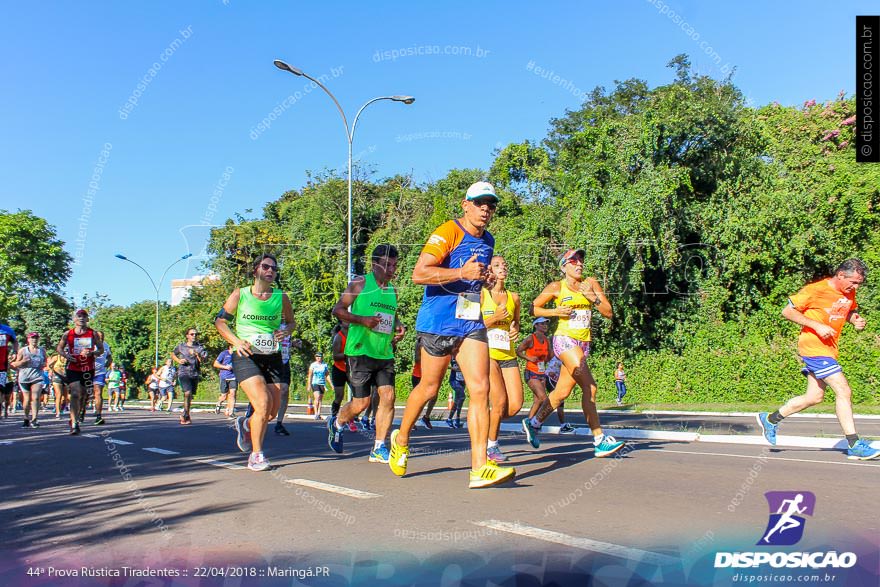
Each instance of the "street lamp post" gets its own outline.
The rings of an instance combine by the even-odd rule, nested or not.
[[[348,150],[347,166],[348,208],[347,231],[347,273],[349,281],[353,278],[352,249],[352,223],[353,209],[352,186],[352,154],[353,138],[358,118],[365,108],[376,101],[389,100],[406,104],[411,104],[415,101],[415,97],[400,95],[376,97],[368,101],[358,110],[350,127],[349,126],[344,111],[336,98],[319,80],[312,77],[297,68],[293,67],[281,60],[274,60],[274,65],[280,69],[305,78],[313,82],[319,87],[332,99],[338,110],[344,123]]]
[[[192,257],[192,253],[188,253],[175,261],[165,269],[158,283],[158,285],[144,267],[121,254],[115,254],[115,257],[121,260],[126,261],[140,268],[147,276],[153,287],[156,295],[155,318],[155,365],[158,369],[159,363],[159,316],[160,294],[160,288],[163,281],[168,272],[173,266],[182,261]]]

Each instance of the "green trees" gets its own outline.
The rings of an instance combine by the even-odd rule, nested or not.
[[[779,398],[798,390],[802,382],[794,377],[796,328],[778,317],[786,296],[830,271],[844,258],[857,255],[876,267],[880,257],[880,169],[855,163],[853,148],[853,101],[842,95],[821,105],[811,101],[802,107],[766,106],[753,109],[731,82],[693,74],[685,55],[669,62],[675,73],[672,83],[654,88],[635,78],[618,83],[610,92],[598,87],[580,108],[551,121],[551,130],[541,143],[523,142],[500,149],[487,176],[500,189],[501,203],[491,229],[512,270],[509,286],[530,301],[550,279],[558,278],[554,256],[571,245],[587,249],[587,268],[602,281],[616,310],[613,321],[597,320],[595,363],[600,381],[609,382],[613,361],[624,357],[633,368],[630,384],[666,400],[708,401]],[[267,206],[263,218],[230,224],[213,232],[211,248],[218,256],[214,267],[242,283],[249,274],[245,260],[257,250],[279,250],[285,288],[293,299],[309,350],[329,348],[330,308],[345,284],[345,181],[325,174]],[[355,182],[355,251],[358,272],[363,272],[366,255],[379,241],[396,243],[402,255],[397,281],[404,323],[412,327],[423,291],[407,279],[430,229],[457,215],[462,194],[471,182],[486,178],[481,170],[453,170],[447,177],[427,185],[414,185],[408,177]],[[844,341],[870,362],[880,357],[874,323],[866,334],[847,332]],[[859,399],[876,401],[871,375],[854,382]],[[877,294],[867,288],[859,296],[865,312],[878,308]],[[412,337],[401,343],[399,369],[410,364]]]
[[[361,172],[354,183],[353,246],[356,273],[364,273],[371,249],[383,241],[397,245],[401,255],[397,284],[403,324],[413,328],[423,290],[408,279],[430,229],[458,215],[463,192],[476,180],[494,181],[502,201],[490,228],[510,267],[509,287],[521,293],[525,309],[547,282],[559,277],[554,258],[571,245],[587,249],[587,269],[601,280],[616,310],[613,320],[597,319],[593,363],[603,392],[610,394],[613,362],[626,360],[634,397],[694,401],[781,399],[801,389],[796,375],[795,328],[778,315],[787,297],[807,282],[827,274],[843,259],[858,255],[876,270],[880,265],[880,166],[854,162],[854,101],[842,94],[821,104],[751,106],[732,82],[693,74],[686,56],[677,56],[668,64],[675,71],[671,83],[652,88],[637,78],[619,82],[609,91],[596,87],[582,106],[553,120],[543,141],[510,144],[498,151],[488,173],[478,169],[454,170],[438,181],[419,185],[407,176],[379,178]],[[281,287],[290,295],[305,346],[295,361],[295,381],[315,350],[330,351],[331,308],[346,284],[346,181],[332,172],[313,175],[301,189],[284,193],[253,218],[238,217],[211,231],[209,268],[222,280],[198,290],[182,305],[162,308],[161,355],[166,356],[187,326],[195,324],[213,354],[224,346],[211,325],[214,315],[232,288],[250,284],[252,259],[264,251],[278,255]],[[15,253],[0,259],[0,308],[34,307],[18,319],[48,331],[59,328],[69,310],[54,294],[69,274],[70,261],[48,225],[26,212],[0,214],[0,235]],[[858,297],[870,325],[866,333],[844,332],[843,359],[858,401],[878,402],[876,365],[880,355],[880,321],[871,318],[880,305],[880,295],[870,281]],[[145,372],[152,363],[153,305],[145,302],[126,308],[102,308],[95,317],[120,359]],[[410,365],[414,341],[411,334],[400,344],[398,369],[402,374]],[[40,264],[30,265],[22,252],[37,252]]]
[[[52,296],[60,293],[60,289],[70,276],[72,260],[71,256],[63,250],[63,242],[57,239],[55,228],[28,210],[14,212],[0,211],[0,241],[3,253],[0,257],[0,316],[16,315],[18,310],[27,305],[32,299],[42,297],[53,301]]]

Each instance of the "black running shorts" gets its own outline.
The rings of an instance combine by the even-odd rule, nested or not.
[[[377,359],[365,356],[349,356],[347,360],[347,371],[353,398],[370,398],[372,387],[395,386],[395,370],[394,359]]]
[[[465,339],[471,339],[488,344],[487,329],[480,329],[471,332],[466,336],[438,335],[424,332],[417,332],[417,339],[425,351],[432,356],[437,357],[451,356],[457,354],[458,350]]]
[[[254,354],[250,356],[240,356],[237,352],[233,354],[233,368],[237,382],[242,383],[253,377],[262,376],[266,383],[273,383],[278,384],[283,383],[283,371],[285,367],[282,360],[281,353],[263,354]]]
[[[340,387],[344,386],[347,382],[347,373],[334,365],[331,370],[331,382],[334,387]]]

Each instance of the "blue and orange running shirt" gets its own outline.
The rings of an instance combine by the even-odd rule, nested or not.
[[[811,328],[803,326],[798,341],[798,354],[804,357],[829,357],[837,359],[839,354],[838,343],[839,338],[850,312],[857,308],[854,292],[847,294],[841,293],[831,286],[827,278],[807,285],[788,299],[793,307],[808,318],[829,326],[835,330],[835,334],[830,340],[824,340]]]
[[[429,285],[425,287],[423,301],[417,316],[416,331],[445,336],[466,336],[472,332],[485,328],[479,309],[480,301],[480,291],[484,283],[479,280],[457,280],[441,285]],[[476,260],[488,266],[492,258],[494,250],[494,237],[486,230],[481,237],[476,237],[468,233],[456,219],[441,225],[431,234],[422,252],[430,254],[441,261],[440,267],[456,269],[462,267],[476,254]],[[459,297],[471,293],[469,297],[476,300],[476,316],[472,319],[456,318],[457,307],[461,307]]]

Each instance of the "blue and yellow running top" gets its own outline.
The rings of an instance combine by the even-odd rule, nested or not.
[[[477,330],[485,329],[480,310],[480,291],[484,283],[479,280],[458,280],[442,285],[429,285],[425,287],[423,301],[417,316],[416,331],[438,335],[463,337]],[[440,267],[456,269],[464,266],[476,254],[476,260],[488,266],[494,253],[494,237],[486,230],[481,237],[476,237],[468,233],[456,219],[443,224],[432,233],[422,251],[428,253],[441,260]]]

